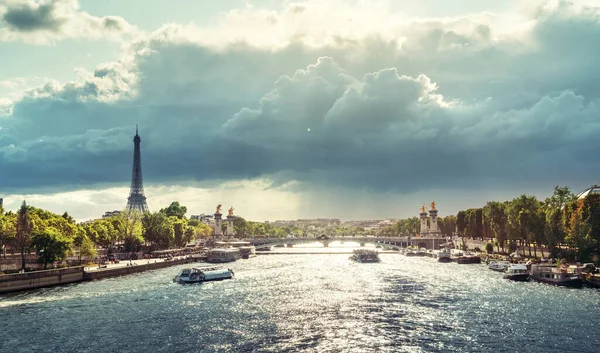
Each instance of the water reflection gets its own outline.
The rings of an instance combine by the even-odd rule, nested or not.
[[[113,279],[17,294],[0,298],[3,321],[7,322],[0,334],[0,352],[84,352],[107,351],[149,352],[230,351],[387,352],[596,352],[600,342],[595,327],[600,323],[596,315],[600,306],[599,291],[558,288],[536,283],[516,283],[504,281],[499,274],[479,265],[440,264],[429,258],[409,258],[391,253],[381,255],[382,263],[362,264],[349,261],[347,254],[321,254],[262,256],[229,264],[236,274],[235,280],[186,286],[174,284],[171,280],[181,267],[170,268]],[[311,252],[316,249],[350,251],[356,244],[345,243],[325,248],[320,244],[305,244],[283,249],[295,252],[305,249]]]

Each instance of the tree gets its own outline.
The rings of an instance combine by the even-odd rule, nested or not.
[[[127,252],[137,251],[143,242],[142,231],[142,214],[138,211],[126,211],[122,212],[117,216],[110,218],[114,220],[113,224],[116,224],[115,229],[118,229],[119,234],[122,238],[124,243],[124,250]]]
[[[6,245],[14,241],[16,234],[16,214],[12,213],[2,214],[4,213],[0,212],[0,251],[1,249],[5,258],[6,256],[5,249]]]
[[[504,248],[504,244],[507,239],[507,216],[505,211],[506,207],[506,203],[497,202],[493,201],[494,202],[489,202],[483,207],[484,218],[488,224],[494,237],[495,237],[499,252],[500,247]]]
[[[164,213],[169,217],[176,217],[180,219],[184,219],[186,212],[187,214],[187,209],[186,207],[181,205],[178,201],[173,201],[167,208],[163,209],[162,209],[158,212]]]
[[[557,245],[564,242],[567,234],[568,222],[565,218],[567,217],[567,206],[575,201],[576,197],[567,186],[563,187],[555,186],[553,195],[544,201],[545,223],[545,239],[552,257],[557,257]]]
[[[37,252],[39,260],[44,264],[44,269],[46,269],[48,263],[52,263],[55,261],[62,261],[67,255],[71,247],[72,240],[62,234],[57,230],[51,227],[47,227],[44,231],[34,235],[32,239],[32,244],[35,248]]]
[[[170,220],[164,212],[157,212],[155,213],[145,213],[142,218],[143,238],[151,244],[151,248],[168,249],[174,241],[174,231]]]
[[[236,235],[239,237],[244,237],[248,235],[248,223],[244,218],[237,216],[235,216],[233,223],[234,230]]]
[[[507,207],[507,214],[509,234],[509,238],[522,244],[527,241],[529,252],[530,257],[531,255],[531,242],[538,243],[542,239],[537,239],[540,235],[540,229],[542,229],[539,210],[540,204],[538,200],[533,196],[521,195],[521,196],[510,201]]]
[[[590,236],[590,226],[584,218],[584,214],[583,210],[584,204],[584,200],[578,200],[571,203],[569,207],[573,211],[569,212],[571,216],[569,224],[569,228],[567,236],[565,240],[570,246],[575,248],[577,252],[577,256],[576,259],[580,261],[586,259],[589,254],[589,250],[594,246],[594,242]]]
[[[83,238],[83,239],[80,246],[80,257],[86,258],[89,260],[96,257],[97,256],[97,252],[94,243],[87,236]]]
[[[24,200],[17,214],[16,224],[15,226],[16,230],[15,245],[19,250],[21,254],[22,262],[22,270],[25,270],[26,261],[25,257],[26,251],[30,248],[31,244],[32,233],[34,229],[35,225],[33,218],[28,207]]]
[[[174,217],[169,217],[171,223],[173,227],[174,235],[174,245],[179,248],[183,247],[189,242],[186,238],[186,233],[187,223],[185,219],[179,219],[173,216]],[[193,237],[193,232],[192,235]]]
[[[195,238],[195,227],[189,226],[188,224],[185,229],[183,240],[184,245],[189,243],[192,242]]]
[[[582,217],[587,227],[589,234],[588,236],[590,241],[595,242],[595,246],[597,254],[600,255],[600,194],[588,194],[583,201]]]
[[[209,237],[212,233],[212,228],[205,224],[200,222],[198,225],[194,226],[195,236],[198,237]]]
[[[466,227],[466,212],[464,211],[459,211],[457,214],[456,219],[456,221],[457,231],[463,235]]]

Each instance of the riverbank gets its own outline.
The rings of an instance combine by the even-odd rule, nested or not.
[[[129,262],[122,262],[99,267],[94,266],[90,267],[81,266],[22,273],[0,275],[0,294],[41,288],[80,282],[116,277],[173,266],[200,261],[202,257],[197,255],[195,256],[185,256],[167,259],[136,260]]]

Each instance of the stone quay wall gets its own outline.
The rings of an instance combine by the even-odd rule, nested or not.
[[[84,275],[84,266],[77,266],[79,267],[74,267],[59,269],[55,269],[23,273],[0,275],[0,294],[4,293],[52,286],[71,283],[83,281]]]
[[[95,269],[91,271],[86,271],[83,279],[87,281],[121,276],[136,273],[152,270],[199,261],[200,257],[186,257],[188,258],[183,258],[166,261],[162,261],[152,262],[155,260],[149,260],[149,263],[130,266],[125,266],[113,268],[99,269]]]

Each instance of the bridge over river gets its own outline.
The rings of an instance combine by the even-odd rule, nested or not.
[[[352,242],[359,243],[361,247],[369,244],[380,245],[385,247],[398,248],[405,248],[409,246],[418,246],[419,248],[436,249],[442,244],[447,242],[446,238],[442,236],[416,237],[387,237],[344,236],[340,237],[317,237],[295,238],[255,238],[247,240],[257,248],[268,247],[279,245],[285,245],[288,247],[292,247],[297,244],[320,242],[327,248],[332,242]]]

